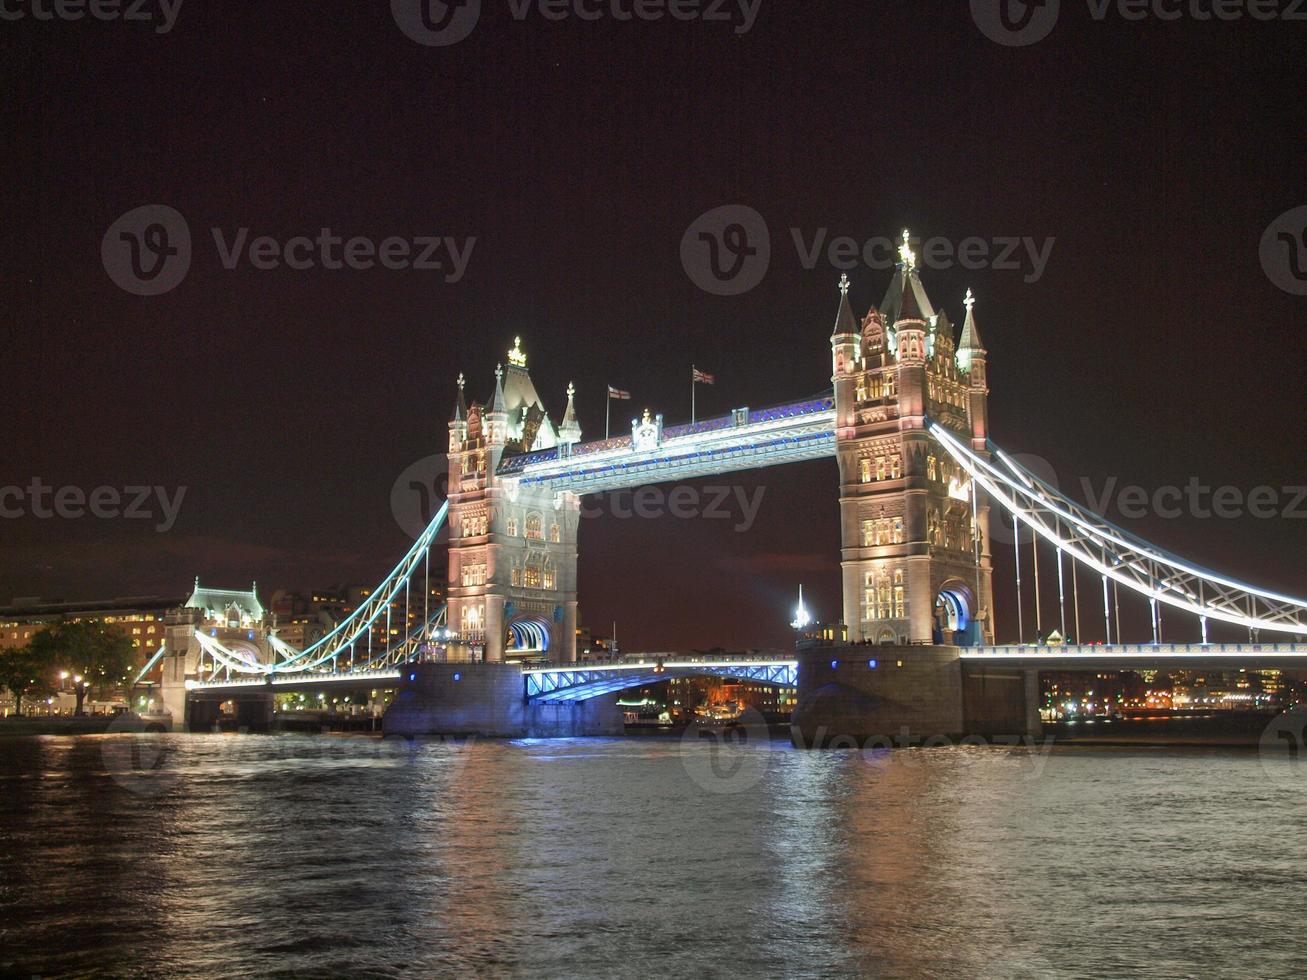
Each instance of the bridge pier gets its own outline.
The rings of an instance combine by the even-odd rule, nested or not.
[[[806,648],[798,652],[798,701],[791,723],[792,741],[798,747],[862,746],[872,739],[889,739],[892,744],[917,743],[933,738],[1028,736],[1040,733],[1037,671],[964,666],[960,648],[937,646],[855,646]]]
[[[383,734],[404,736],[471,735],[496,738],[557,737],[623,735],[625,719],[616,705],[616,694],[576,703],[535,705],[527,702],[522,671],[516,664],[490,663],[440,663],[412,665],[404,675],[382,722]]]

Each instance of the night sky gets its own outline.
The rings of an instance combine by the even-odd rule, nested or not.
[[[478,28],[459,44],[429,48],[403,35],[385,2],[184,2],[168,34],[141,23],[2,21],[3,161],[4,485],[187,487],[175,527],[161,534],[150,520],[0,520],[0,598],[185,594],[194,575],[215,586],[305,587],[374,582],[391,567],[408,540],[392,513],[391,485],[408,466],[443,447],[458,372],[467,372],[470,398],[489,398],[495,364],[521,334],[534,381],[556,420],[572,380],[586,437],[603,436],[605,384],[633,391],[613,427],[647,404],[673,423],[688,419],[691,362],[718,376],[700,395],[700,415],[806,397],[827,387],[839,272],[826,260],[804,269],[790,235],[898,236],[1056,239],[1046,272],[924,270],[928,294],[960,324],[968,286],[990,355],[992,437],[1007,449],[1042,456],[1073,496],[1105,482],[1290,487],[1307,481],[1301,461],[1304,298],[1277,288],[1259,263],[1259,240],[1277,215],[1306,203],[1307,111],[1302,66],[1307,23],[1093,20],[1085,3],[1066,0],[1053,34],[1028,48],[998,45],[979,31],[964,1],[827,5],[763,0],[747,34],[721,22],[514,19],[506,0],[485,0]],[[800,580],[818,616],[839,615],[836,464],[827,460],[706,482],[766,488],[755,526],[739,534],[732,520],[594,519],[582,527],[581,617],[604,633],[615,618],[627,649],[779,646]],[[477,240],[461,281],[428,271],[223,268],[210,230],[255,235],[444,236]],[[1307,593],[1305,519],[1120,519],[1126,527],[1205,564],[1293,594]],[[692,284],[680,262],[680,239],[701,212],[730,203],[756,208],[771,229],[772,259],[762,284],[741,296],[713,296]],[[101,238],[122,213],[161,203],[185,216],[195,245],[189,275],[172,292],[143,298],[118,289],[101,265]],[[891,273],[851,269],[856,313],[881,299]],[[1012,631],[1010,588],[1000,585],[1000,637]]]

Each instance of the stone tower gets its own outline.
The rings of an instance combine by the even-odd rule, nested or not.
[[[453,656],[486,661],[523,660],[575,661],[577,537],[580,504],[578,495],[531,488],[505,472],[504,461],[522,457],[555,458],[581,439],[573,402],[574,388],[569,384],[567,409],[557,429],[545,409],[530,378],[519,338],[508,355],[508,366],[496,368],[494,393],[488,405],[465,403],[463,376],[459,377],[459,394],[449,426],[449,485],[448,626],[454,633]]]
[[[976,451],[984,453],[987,434],[986,356],[974,318],[974,300],[968,291],[963,336],[956,347],[948,314],[936,311],[924,291],[906,230],[896,273],[879,308],[871,309],[859,326],[848,300],[849,280],[842,276],[840,305],[831,341],[840,487],[843,607],[850,640],[877,643],[992,643],[994,628],[987,504],[973,500],[970,480],[926,431],[926,417],[965,438]]]

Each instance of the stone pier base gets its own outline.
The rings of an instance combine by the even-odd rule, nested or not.
[[[616,695],[568,704],[530,705],[526,702],[523,676],[519,666],[496,663],[417,664],[409,667],[381,723],[385,736],[477,736],[498,738],[557,737],[620,735],[624,733],[623,715],[616,705]]]
[[[872,739],[896,745],[915,744],[938,738],[958,739],[970,736],[998,738],[1039,734],[1037,671],[964,668],[960,648],[939,646],[852,646],[811,648],[799,651],[798,700],[792,719],[792,740],[797,747],[862,747]]]

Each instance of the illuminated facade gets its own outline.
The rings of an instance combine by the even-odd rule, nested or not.
[[[840,305],[831,341],[840,487],[843,606],[850,641],[875,643],[992,642],[994,628],[987,506],[973,502],[970,481],[961,467],[943,452],[925,428],[927,418],[967,440],[975,452],[986,453],[987,419],[986,353],[974,318],[974,298],[967,294],[965,323],[958,343],[947,313],[935,310],[923,288],[905,232],[899,267],[881,304],[858,322],[849,303],[847,276],[842,280]]]
[[[70,603],[21,602],[0,610],[0,650],[25,646],[35,633],[45,627],[61,621],[81,621],[102,623],[117,626],[130,638],[136,650],[138,663],[143,663],[157,651],[164,638],[164,621],[168,613],[184,602],[182,598],[141,597]]]
[[[558,662],[575,662],[577,615],[576,572],[580,495],[502,478],[500,470],[504,458],[544,450],[565,450],[580,440],[581,430],[575,415],[573,387],[567,389],[567,406],[560,425],[554,427],[532,382],[519,339],[508,355],[508,366],[496,369],[494,393],[488,405],[466,403],[460,375],[458,399],[449,426],[449,484],[448,625],[457,637],[453,655],[493,661],[549,659]]]

